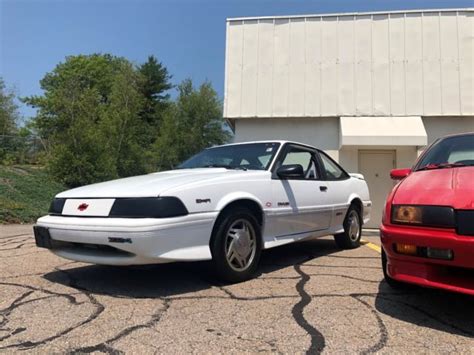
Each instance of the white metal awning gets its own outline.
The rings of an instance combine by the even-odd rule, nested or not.
[[[340,146],[423,146],[427,145],[427,134],[422,120],[420,116],[384,117],[370,117],[365,116],[361,117],[340,117]]]

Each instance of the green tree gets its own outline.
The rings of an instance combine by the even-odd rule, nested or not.
[[[104,133],[103,140],[107,141],[107,150],[116,167],[118,176],[127,176],[141,174],[147,172],[147,164],[145,158],[144,153],[149,147],[148,143],[144,144],[143,137],[144,133],[149,134],[147,131],[147,123],[140,120],[139,113],[142,111],[145,99],[141,93],[141,88],[143,84],[143,78],[134,69],[130,63],[123,63],[113,82],[110,98],[104,117],[101,123],[100,131]]]
[[[116,177],[116,168],[107,149],[107,142],[104,138],[105,134],[99,130],[98,124],[103,120],[105,110],[103,98],[95,87],[88,87],[80,88],[79,78],[71,78],[47,93],[45,97],[34,102],[38,104],[39,112],[35,124],[42,137],[47,141],[48,153],[45,161],[48,169],[56,179],[72,187]]]
[[[153,143],[156,139],[164,113],[170,102],[170,96],[168,92],[173,86],[170,81],[171,77],[166,67],[153,56],[149,56],[146,62],[138,67],[139,72],[142,77],[141,92],[143,96],[143,106],[139,116],[143,122],[141,134],[143,143],[147,145]]]
[[[5,84],[2,78],[0,76],[0,135],[9,135],[15,132],[17,127],[17,121],[19,117],[18,111],[18,107],[15,103],[15,95],[13,91],[7,89]]]
[[[88,115],[91,122],[94,123],[100,120],[98,109],[108,104],[113,82],[115,75],[124,59],[107,55],[96,54],[92,55],[81,55],[67,57],[65,62],[57,65],[52,72],[46,74],[40,82],[41,87],[45,93],[43,96],[33,96],[24,98],[24,102],[38,109],[38,113],[35,119],[35,124],[41,136],[46,139],[53,138],[57,134],[65,133],[81,118],[79,114],[84,111],[88,104],[97,108]],[[54,138],[50,143],[55,143]]]
[[[149,56],[146,62],[139,66],[139,71],[143,78],[141,91],[143,94],[145,101],[141,115],[143,119],[150,123],[157,121],[161,118],[160,114],[169,102],[169,98],[170,96],[168,92],[173,86],[170,81],[172,77],[168,72],[167,68],[153,56]]]
[[[69,186],[75,186],[145,172],[147,168],[144,153],[152,144],[143,140],[142,133],[150,130],[148,124],[141,119],[140,114],[144,106],[143,87],[145,80],[140,71],[124,58],[103,54],[68,56],[65,62],[57,65],[52,72],[47,74],[40,83],[45,95],[25,98],[25,102],[39,109],[34,124],[36,129],[45,143],[48,154],[45,161],[52,175]]]
[[[3,80],[0,76],[0,164],[14,160],[14,155],[21,142],[16,136],[17,130],[17,122],[19,118],[18,107],[15,102],[15,95],[13,91],[7,89]]]
[[[225,123],[222,114],[221,103],[216,92],[212,87],[211,82],[205,82],[197,89],[195,89],[190,79],[186,79],[178,86],[179,94],[175,102],[169,107],[164,116],[160,133],[155,145],[155,156],[159,169],[172,169],[179,163],[196,153],[205,148],[213,145],[226,143],[230,137],[229,131],[225,129]]]
[[[210,83],[205,83],[196,90],[190,80],[184,81],[179,87],[179,95],[175,103],[170,100],[168,90],[172,87],[167,69],[152,56],[143,65],[135,66],[124,58],[105,54],[69,56],[65,62],[59,64],[39,82],[45,95],[23,98],[24,102],[38,109],[37,116],[28,128],[39,135],[46,156],[44,160],[50,173],[59,181],[72,187],[119,177],[134,175],[156,170],[156,163],[161,170],[169,168],[205,147],[226,142],[230,135],[224,128],[220,101]]]

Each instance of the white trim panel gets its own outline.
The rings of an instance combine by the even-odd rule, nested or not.
[[[341,146],[425,146],[427,143],[427,134],[420,116],[413,116],[411,117],[340,117],[341,134],[340,141]]]

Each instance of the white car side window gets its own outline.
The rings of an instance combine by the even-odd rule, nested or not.
[[[311,153],[306,151],[297,150],[293,150],[288,152],[284,159],[282,163],[283,166],[286,165],[298,164],[302,166],[305,174],[306,179],[318,179],[316,167]]]
[[[326,172],[326,176],[328,180],[339,180],[344,178],[345,176],[344,172],[336,165],[329,159],[323,154],[320,154],[323,165]]]
[[[311,160],[310,166],[307,171],[305,175],[306,178],[309,179],[318,179],[317,172],[315,164],[313,160]]]

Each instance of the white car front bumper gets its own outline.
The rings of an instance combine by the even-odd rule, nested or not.
[[[72,260],[95,264],[114,265],[132,265],[162,263],[176,261],[189,261],[208,260],[212,258],[209,246],[212,229],[217,216],[218,212],[190,214],[180,217],[158,219],[148,218],[92,218],[78,217],[44,216],[37,221],[37,226],[47,228],[51,241],[51,251],[57,255]]]

